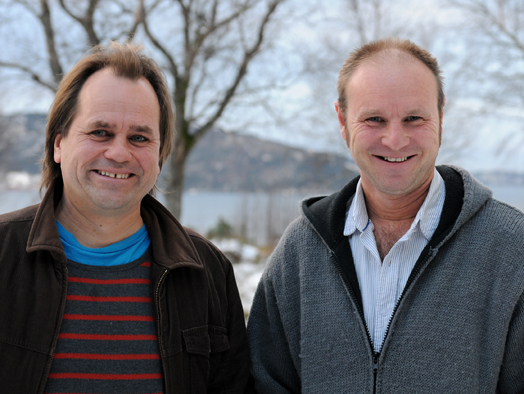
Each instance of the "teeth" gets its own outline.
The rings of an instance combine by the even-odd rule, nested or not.
[[[129,178],[129,174],[117,174],[104,171],[100,170],[97,170],[98,174],[109,177],[114,178],[121,179],[125,179]]]
[[[407,157],[397,158],[387,157],[383,157],[384,160],[390,162],[402,162],[407,160],[409,158]]]

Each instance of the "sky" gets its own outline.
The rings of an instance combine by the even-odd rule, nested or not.
[[[333,57],[333,63],[322,73],[310,75],[305,79],[297,79],[284,89],[270,95],[279,116],[290,118],[279,125],[271,124],[271,120],[260,110],[251,111],[249,117],[245,118],[247,112],[245,108],[232,112],[219,123],[227,131],[243,130],[258,136],[313,150],[328,150],[344,154],[348,153],[339,135],[337,119],[333,104],[336,97],[336,81],[338,69],[346,55],[342,49],[338,55],[324,53],[324,43],[350,47],[352,35],[344,30],[349,19],[340,17],[347,11],[342,0],[334,0],[329,7],[318,7],[318,4],[327,4],[314,0],[304,0],[297,3],[303,9],[301,17],[284,23],[281,36],[277,44],[287,65],[302,67],[300,63],[309,54]],[[476,105],[474,96],[455,106],[449,113],[445,112],[444,125],[445,137],[453,140],[455,135],[466,138],[468,143],[459,150],[443,151],[438,160],[443,163],[460,165],[472,171],[501,170],[524,172],[524,151],[519,148],[524,140],[524,118],[518,116],[492,115],[487,116],[473,115],[466,109]],[[398,14],[385,16],[386,22],[394,25],[395,19],[400,19],[413,28],[422,25],[429,26],[426,34],[435,49],[435,54],[439,57],[439,44],[449,45],[449,41],[431,41],[431,24],[440,24],[455,27],[463,22],[463,16],[458,12],[442,7],[442,1],[432,0],[396,0]],[[4,113],[21,112],[47,112],[53,97],[47,92],[27,85],[21,89],[16,89],[16,96],[5,93],[15,86],[22,86],[13,73],[3,74],[4,83],[4,94],[0,93],[0,108]],[[445,75],[452,75],[454,63],[444,61],[442,66]],[[18,26],[23,32],[25,24],[29,24],[30,19],[21,19]],[[413,31],[413,36],[420,36],[424,42],[424,32]],[[264,71],[267,63],[260,68],[255,68],[255,74]],[[260,119],[266,117],[266,121],[259,124],[251,119]],[[309,105],[305,99],[315,97]],[[462,135],[467,129],[467,137]],[[26,26],[27,31],[34,29]]]

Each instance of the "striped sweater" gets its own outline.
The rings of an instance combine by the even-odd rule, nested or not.
[[[45,392],[46,394],[79,393],[91,394],[100,393],[150,393],[163,393],[163,381],[151,293],[150,272],[151,255],[149,250],[140,258],[130,263],[111,267],[101,267],[84,265],[68,260],[68,286],[64,317]]]

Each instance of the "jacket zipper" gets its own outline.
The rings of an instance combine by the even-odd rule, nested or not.
[[[348,282],[346,277],[343,273],[338,263],[338,261],[333,251],[330,250],[330,254],[333,261],[336,269],[339,275],[342,279],[344,283],[346,288],[353,299],[355,305],[365,327],[369,345],[371,352],[373,355],[373,378],[374,376],[373,393],[376,394],[376,383],[378,371],[378,361],[380,357],[380,353],[375,351],[373,345],[370,332],[365,319],[363,310],[360,305],[356,301],[356,296],[352,288]]]
[[[388,335],[393,318],[396,313],[400,303],[409,287],[413,283],[415,276],[420,272],[422,265],[426,264],[433,249],[430,248],[426,256],[420,263],[415,266],[410,274],[402,292],[395,305],[392,313],[388,322],[383,341],[382,346],[383,346],[385,342]]]
[[[373,390],[373,394],[376,394],[376,388],[378,369],[378,362],[380,355],[380,353],[375,353],[373,357],[373,371],[374,381]]]
[[[165,365],[165,360],[163,348],[163,340],[161,327],[162,325],[162,318],[160,312],[159,292],[165,278],[170,271],[166,268],[163,273],[158,282],[155,292],[155,303],[157,314],[158,323],[157,324],[158,340],[160,356],[163,372],[163,377],[166,394],[168,394],[167,375],[168,372]]]

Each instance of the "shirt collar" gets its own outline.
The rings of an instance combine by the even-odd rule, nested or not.
[[[417,225],[419,225],[421,232],[428,241],[436,229],[440,220],[440,216],[444,202],[445,196],[445,186],[442,178],[438,171],[434,170],[433,178],[428,193],[413,222],[407,234],[412,233]],[[360,179],[357,185],[355,196],[346,214],[346,219],[344,231],[344,236],[350,236],[357,230],[364,233],[368,228],[372,231],[373,225],[369,219],[366,208],[364,195]]]
[[[361,179],[358,181],[354,198],[347,212],[346,217],[346,221],[344,231],[344,236],[349,236],[353,234],[357,229],[361,232],[364,232],[369,224],[371,224],[368,216],[365,201],[364,195],[361,183]]]

